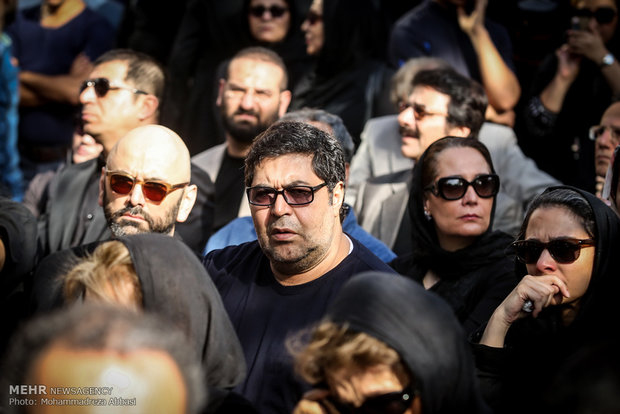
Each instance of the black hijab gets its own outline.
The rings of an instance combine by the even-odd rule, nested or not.
[[[500,231],[492,231],[492,227],[497,198],[494,198],[490,221],[489,228],[468,247],[455,251],[448,251],[441,248],[438,241],[435,225],[433,221],[426,218],[424,214],[424,193],[422,176],[427,150],[422,155],[414,167],[408,207],[412,228],[412,253],[395,260],[393,266],[399,273],[411,275],[424,275],[430,268],[441,280],[454,280],[477,269],[496,263],[506,258],[506,249],[512,241],[512,237]],[[489,166],[492,173],[495,173],[492,162]]]
[[[473,360],[462,330],[451,309],[441,298],[425,290],[421,285],[398,275],[378,272],[365,272],[347,281],[328,310],[327,318],[335,323],[346,324],[352,330],[365,333],[380,340],[396,350],[414,377],[420,393],[423,413],[428,414],[451,413],[484,413],[488,411],[480,395],[474,371]]]
[[[215,285],[194,253],[183,243],[169,236],[149,233],[124,237],[119,239],[128,249],[136,272],[140,280],[145,311],[157,313],[181,328],[188,336],[192,345],[199,351],[206,377],[207,385],[223,388],[230,388],[241,382],[245,375],[245,361],[242,349]]]

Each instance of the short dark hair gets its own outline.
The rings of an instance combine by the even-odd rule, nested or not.
[[[190,347],[184,334],[155,315],[134,312],[117,307],[89,304],[82,304],[41,316],[30,321],[16,334],[6,355],[3,364],[2,404],[12,412],[21,412],[19,407],[7,406],[9,384],[27,384],[32,366],[42,354],[57,343],[72,349],[113,350],[122,353],[145,349],[161,350],[173,359],[182,375],[187,394],[187,413],[200,412],[205,400],[205,389],[201,367],[197,354]]]
[[[266,159],[278,157],[289,154],[301,154],[312,155],[312,170],[321,179],[326,182],[330,194],[339,181],[345,183],[345,163],[344,152],[339,142],[331,135],[307,123],[292,121],[280,121],[273,124],[265,131],[256,137],[245,160],[245,183],[247,187],[251,186],[256,168]]]
[[[343,121],[339,116],[321,109],[311,108],[306,107],[301,109],[284,114],[280,119],[282,121],[318,122],[330,126],[336,139],[339,141],[343,148],[346,162],[350,163],[354,154],[355,148],[353,140]]]
[[[448,105],[448,110],[447,123],[455,127],[466,127],[470,129],[470,136],[477,137],[484,121],[488,100],[484,89],[479,83],[460,74],[451,68],[437,68],[439,69],[422,70],[417,73],[413,79],[412,84],[413,88],[420,86],[426,86],[450,97],[450,101]]]
[[[232,61],[244,58],[267,62],[271,63],[279,67],[283,73],[283,78],[280,87],[280,91],[286,90],[288,85],[288,73],[286,65],[280,56],[274,51],[264,47],[256,46],[242,49],[235,54],[230,61],[225,72],[225,78],[227,81],[230,75],[229,72],[230,64]]]
[[[489,167],[491,173],[495,174],[494,168],[490,154],[486,146],[481,142],[476,139],[470,137],[466,138],[449,136],[436,141],[430,145],[424,153],[422,169],[422,188],[425,188],[432,183],[437,174],[438,163],[437,158],[443,151],[449,148],[472,148],[476,150],[482,155]]]
[[[157,62],[154,58],[144,53],[129,49],[113,49],[99,56],[94,63],[95,66],[112,61],[122,61],[127,62],[128,68],[125,80],[130,81],[137,89],[142,90],[156,97],[159,101],[160,108],[163,103],[165,80],[165,73],[161,64]]]

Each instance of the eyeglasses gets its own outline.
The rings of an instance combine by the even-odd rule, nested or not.
[[[259,6],[254,6],[249,8],[249,14],[254,17],[259,18],[263,17],[267,10],[273,18],[278,18],[284,15],[288,10],[288,8],[283,7],[275,5],[269,6],[271,7],[266,7],[262,5],[257,5]]]
[[[128,195],[136,184],[140,184],[142,188],[142,192],[145,198],[153,202],[160,202],[170,193],[181,188],[183,188],[189,184],[188,182],[173,185],[160,181],[155,180],[141,181],[130,175],[122,172],[106,171],[106,176],[108,176],[111,189],[116,193],[122,195]]]
[[[148,95],[148,92],[143,91],[135,88],[120,86],[111,86],[109,80],[106,78],[97,78],[93,79],[90,79],[83,82],[80,87],[80,94],[89,87],[94,87],[95,93],[97,97],[101,98],[105,96],[109,91],[114,90],[127,90],[135,94],[143,94]]]
[[[601,7],[594,10],[593,11],[587,8],[578,9],[574,9],[572,15],[580,17],[594,18],[599,24],[608,24],[612,22],[616,15],[617,11],[610,7]]]
[[[469,186],[471,185],[478,196],[482,198],[489,198],[494,196],[499,192],[500,181],[498,176],[494,174],[483,174],[478,176],[471,182],[459,176],[452,176],[440,178],[436,184],[431,184],[424,188],[425,191],[430,191],[436,196],[442,197],[444,199],[450,201],[461,199],[466,193]]]
[[[313,25],[321,21],[322,21],[322,15],[317,13],[317,12],[311,10],[307,13],[305,21],[306,20],[311,25]]]
[[[589,138],[592,140],[596,140],[604,134],[606,130],[609,130],[611,137],[611,139],[617,143],[620,142],[620,129],[612,126],[596,125],[598,126],[592,126],[589,130]]]
[[[447,113],[439,112],[432,112],[426,111],[424,107],[416,104],[412,104],[414,105],[410,105],[413,107],[414,117],[416,121],[420,121],[427,117],[434,116],[442,116],[447,117],[448,115]]]
[[[594,239],[555,238],[546,243],[535,240],[520,240],[516,241],[511,244],[515,251],[517,259],[526,264],[533,264],[537,262],[540,256],[545,249],[549,252],[552,258],[557,262],[561,264],[567,264],[572,263],[578,259],[582,248],[596,245]]]
[[[358,414],[403,414],[411,405],[415,395],[410,386],[401,391],[383,394],[366,398],[362,404],[358,408],[351,404],[342,402],[332,396],[326,398],[337,410],[341,414],[353,413]]]
[[[249,203],[258,206],[270,206],[274,204],[279,194],[281,194],[286,202],[292,206],[304,205],[312,203],[314,199],[314,192],[327,185],[324,181],[323,183],[313,187],[309,186],[299,185],[287,187],[281,190],[277,190],[270,187],[259,186],[246,188],[246,191]]]

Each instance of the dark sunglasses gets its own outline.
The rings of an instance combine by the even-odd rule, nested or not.
[[[110,90],[126,90],[130,91],[135,94],[143,94],[148,95],[148,92],[143,91],[135,88],[120,86],[110,86],[110,81],[106,78],[96,78],[92,79],[89,79],[83,82],[80,87],[80,94],[89,87],[94,87],[95,93],[97,97],[101,98],[105,96]]]
[[[585,8],[581,9],[574,9],[572,14],[575,16],[582,17],[593,18],[600,24],[607,24],[611,23],[616,15],[616,10],[610,7],[600,7],[593,11],[589,9]]]
[[[278,18],[284,15],[288,10],[288,8],[280,7],[282,6],[273,5],[269,7],[266,7],[262,5],[257,5],[259,6],[254,6],[249,8],[249,14],[257,18],[261,18],[267,10],[273,18]]]
[[[415,393],[408,387],[399,392],[395,392],[369,397],[364,400],[363,404],[358,407],[348,403],[344,403],[331,396],[326,399],[337,409],[340,414],[354,413],[357,414],[402,414],[411,406]]]
[[[307,14],[305,20],[309,22],[310,25],[313,25],[322,20],[322,15],[319,14],[314,11],[310,10]]]
[[[489,198],[494,196],[498,193],[500,184],[499,177],[495,174],[483,174],[478,176],[471,182],[459,176],[453,176],[440,178],[436,183],[425,187],[424,191],[431,191],[434,195],[450,201],[461,199],[466,193],[469,186],[471,185],[478,196],[482,198]]]
[[[314,192],[327,185],[325,182],[314,187],[301,185],[287,187],[281,190],[276,190],[275,188],[260,186],[246,188],[246,191],[249,203],[258,206],[270,206],[274,204],[278,195],[281,194],[286,202],[292,206],[304,205],[312,203],[314,199]]]
[[[153,202],[161,202],[170,193],[178,189],[186,187],[189,183],[189,182],[173,185],[163,182],[154,180],[144,181],[136,180],[136,178],[128,174],[122,172],[106,171],[106,175],[108,176],[111,189],[116,193],[122,195],[128,195],[136,184],[140,184],[142,188],[142,192],[145,198]]]
[[[517,259],[526,264],[533,264],[537,262],[540,256],[545,249],[549,252],[552,258],[557,262],[561,264],[567,264],[572,263],[578,259],[582,248],[596,245],[594,239],[583,239],[583,240],[571,238],[557,238],[545,243],[535,240],[519,240],[512,243],[511,245],[515,252]]]

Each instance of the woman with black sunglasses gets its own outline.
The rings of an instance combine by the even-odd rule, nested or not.
[[[493,213],[500,184],[487,149],[482,143],[472,138],[446,137],[431,144],[419,159],[414,168],[408,207],[412,228],[408,230],[401,228],[398,237],[412,237],[412,253],[400,256],[390,264],[396,271],[410,277],[445,299],[452,307],[467,334],[473,332],[486,322],[496,307],[519,281],[515,276],[513,262],[504,252],[513,239],[508,234],[492,230]]]
[[[341,413],[390,414],[422,414],[487,413],[488,409],[481,397],[475,377],[472,357],[462,330],[451,309],[444,301],[407,278],[387,273],[367,272],[354,277],[341,289],[328,310],[326,318],[308,334],[292,338],[289,345],[296,357],[296,367],[301,376],[317,388],[306,394],[295,410],[293,414]]]
[[[486,396],[499,412],[535,412],[539,411],[554,412],[553,407],[545,405],[544,396],[550,394],[549,386],[557,373],[579,352],[618,336],[618,329],[610,324],[617,321],[617,305],[619,261],[617,257],[620,245],[619,221],[614,212],[593,194],[571,187],[552,187],[534,199],[526,214],[518,240],[512,245],[516,253],[519,273],[524,277],[493,313],[480,339],[480,343],[474,346],[477,364],[480,370]]]

